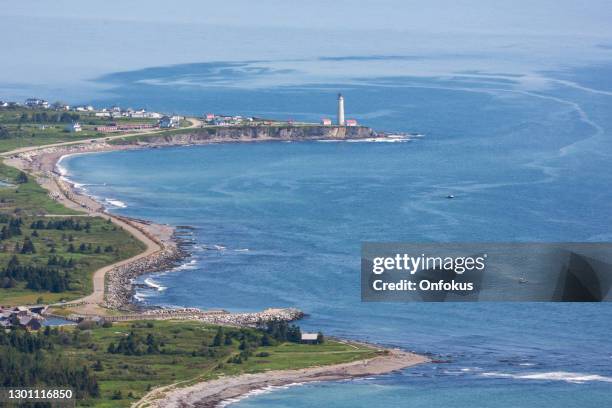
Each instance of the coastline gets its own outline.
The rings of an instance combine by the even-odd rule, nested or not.
[[[64,158],[75,155],[137,149],[206,144],[225,142],[267,142],[273,140],[195,140],[190,137],[181,136],[178,140],[173,138],[146,143],[136,141],[122,144],[110,144],[100,139],[66,145],[42,147],[6,155],[5,163],[36,176],[37,182],[48,191],[51,198],[69,208],[86,213],[81,216],[100,216],[127,230],[146,245],[145,251],[131,258],[102,268],[94,273],[94,293],[61,305],[72,308],[78,316],[102,316],[111,321],[150,319],[191,319],[213,324],[237,326],[255,326],[262,321],[280,319],[289,321],[301,318],[305,315],[297,309],[267,309],[261,312],[249,313],[230,313],[223,310],[204,311],[196,308],[158,308],[140,309],[133,302],[133,280],[137,276],[176,266],[178,262],[188,256],[177,240],[175,227],[109,213],[103,203],[88,195],[57,168]],[[396,349],[387,349],[369,345],[379,351],[379,355],[371,359],[333,365],[312,367],[295,370],[281,370],[204,380],[183,388],[175,384],[155,388],[132,406],[138,407],[184,407],[188,406],[214,407],[226,401],[235,400],[258,390],[309,382],[341,380],[388,373],[430,361],[426,357]],[[112,310],[118,310],[124,313],[118,316],[108,313]]]
[[[109,309],[131,310],[132,291],[131,278],[154,269],[170,267],[187,255],[180,248],[175,237],[175,228],[168,226],[108,213],[105,205],[82,191],[57,168],[58,163],[66,157],[77,154],[95,153],[125,149],[125,147],[117,147],[104,143],[95,142],[86,145],[80,144],[64,146],[48,147],[21,153],[9,157],[4,163],[35,175],[38,183],[47,190],[50,197],[66,207],[80,212],[84,212],[83,216],[100,216],[109,220],[119,227],[128,231],[144,244],[146,250],[130,258],[102,268],[94,272],[93,281],[93,293],[82,298],[66,302],[61,306],[74,308],[76,313],[83,315],[105,315]]]
[[[320,127],[302,128],[230,127],[218,129],[211,133],[211,129],[202,127],[202,121],[190,117],[191,125],[178,134],[163,134],[159,131],[149,131],[135,134],[119,135],[17,149],[2,154],[5,164],[34,175],[38,184],[47,190],[52,199],[70,209],[87,213],[80,216],[102,216],[132,234],[145,245],[145,250],[136,256],[99,269],[93,274],[93,294],[61,304],[62,307],[72,307],[83,316],[106,315],[112,309],[129,312],[139,311],[134,301],[133,281],[137,276],[165,269],[173,268],[188,255],[181,247],[174,227],[118,215],[108,212],[106,206],[95,197],[88,195],[59,168],[62,160],[69,156],[127,150],[179,146],[204,145],[223,143],[256,143],[293,140],[300,141],[368,141],[372,139],[395,141],[400,140],[393,136],[377,132],[365,127]],[[283,313],[281,317],[291,316],[295,319],[304,315],[299,311]],[[281,309],[271,309],[261,312],[267,317],[268,311]],[[252,134],[243,134],[246,129]],[[143,136],[147,140],[138,140]]]
[[[315,382],[344,380],[384,374],[401,370],[419,364],[429,362],[429,358],[397,349],[384,349],[370,345],[379,351],[379,355],[370,359],[326,366],[318,366],[295,370],[285,370],[271,371],[227,377],[222,377],[181,388],[177,384],[154,389],[132,406],[136,408],[177,408],[188,407],[213,408],[242,399],[259,390]]]

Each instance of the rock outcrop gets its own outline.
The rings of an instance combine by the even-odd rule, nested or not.
[[[180,144],[199,144],[217,142],[282,141],[334,140],[363,139],[381,137],[373,129],[361,126],[349,127],[308,125],[310,126],[244,126],[208,127],[186,130],[164,135],[152,135],[139,138],[132,138],[116,143],[127,144],[146,144],[157,145]]]

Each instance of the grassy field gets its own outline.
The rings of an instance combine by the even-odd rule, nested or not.
[[[0,179],[9,184],[0,187],[0,218],[0,229],[8,226],[10,220],[21,219],[20,233],[0,240],[0,277],[4,278],[9,260],[15,255],[22,266],[46,267],[52,257],[73,261],[73,266],[65,268],[52,266],[68,276],[69,286],[67,291],[55,292],[41,289],[37,290],[29,289],[25,280],[17,280],[9,284],[0,279],[0,305],[10,306],[15,305],[41,303],[52,303],[64,299],[75,299],[91,292],[91,276],[94,271],[104,266],[135,255],[145,249],[144,245],[132,236],[101,217],[83,217],[81,213],[68,209],[50,198],[45,190],[30,177],[26,183],[18,183],[18,170],[4,165],[0,165]],[[82,225],[89,225],[88,229],[30,229],[32,224],[41,221],[46,225],[50,221],[70,220],[78,221]],[[34,245],[35,253],[22,253],[22,246],[27,237]]]
[[[21,341],[8,345],[22,330],[17,328],[0,341],[0,371],[4,385],[21,378],[16,385],[33,384],[79,384],[84,377],[90,386],[95,383],[96,391],[83,392],[90,397],[78,401],[78,405],[105,408],[128,407],[153,388],[173,384],[186,385],[223,376],[283,369],[295,369],[354,361],[373,357],[379,352],[365,346],[328,340],[321,344],[306,345],[275,340],[260,330],[225,328],[221,337],[218,327],[190,321],[141,321],[99,326],[87,321],[78,326],[42,330],[35,334],[22,333],[51,346],[42,346],[33,353],[34,342]],[[45,190],[32,177],[0,163],[0,298],[0,305],[6,306],[41,303],[49,303],[81,297],[91,291],[91,274],[99,268],[135,255],[145,249],[142,243],[102,217],[90,217],[64,207],[50,198]],[[94,126],[110,121],[80,113],[78,120],[84,128],[84,132],[68,133],[63,130],[66,123],[57,123],[57,112],[19,108],[0,111],[0,153],[17,148],[107,136],[93,131]],[[193,131],[177,129],[161,133],[155,137]],[[148,123],[147,120],[122,119],[116,121]],[[37,373],[40,379],[28,382]],[[181,126],[189,126],[188,121],[182,121]],[[67,381],[66,372],[72,376]]]
[[[82,225],[89,223],[89,228],[80,230],[38,229],[29,228],[32,223],[63,220],[71,218],[21,217],[22,221],[21,234],[0,241],[0,265],[6,265],[14,255],[22,265],[48,266],[51,257],[73,261],[73,267],[54,267],[67,274],[69,285],[67,291],[53,292],[46,290],[34,290],[26,288],[27,281],[16,281],[14,286],[0,289],[0,305],[12,305],[56,302],[62,299],[70,300],[90,293],[92,289],[91,277],[94,271],[104,266],[135,255],[145,249],[144,245],[129,234],[100,217],[72,217]],[[23,245],[24,239],[29,239],[34,246],[36,253],[21,253],[15,246]]]
[[[232,375],[282,369],[296,369],[314,366],[334,364],[364,359],[375,356],[377,352],[365,346],[348,344],[328,340],[322,344],[312,345],[289,343],[274,344],[266,347],[261,346],[250,349],[251,356],[240,364],[227,362],[233,357],[240,354],[240,337],[247,336],[255,343],[262,337],[262,332],[252,329],[241,329],[225,328],[225,335],[232,338],[231,344],[215,347],[211,346],[218,327],[187,321],[162,321],[147,322],[116,323],[110,328],[98,328],[79,332],[80,340],[61,348],[68,355],[85,361],[94,369],[101,393],[99,398],[81,402],[81,406],[109,407],[127,407],[145,394],[153,387],[180,382],[184,385],[225,375]],[[126,337],[131,332],[143,339],[150,335],[160,346],[159,352],[140,355],[111,354],[107,351],[110,344],[117,345],[121,339]]]
[[[144,249],[144,245],[129,234],[100,217],[84,219],[82,213],[67,208],[53,200],[31,175],[25,181],[18,170],[0,163],[0,219],[0,228],[7,227],[11,220],[19,219],[21,223],[19,234],[14,234],[0,238],[0,305],[10,306],[19,304],[50,303],[63,299],[69,300],[88,294],[91,290],[91,274],[101,267],[135,255]],[[90,112],[65,112],[48,109],[17,108],[0,108],[0,153],[21,147],[38,146],[61,142],[84,140],[109,135],[94,131],[95,126],[111,122],[126,123],[155,123],[156,119],[99,118]],[[22,268],[43,268],[56,270],[70,282],[66,290],[33,289],[32,279],[19,276],[13,280],[6,268],[14,256]],[[88,229],[66,230],[53,228],[31,229],[31,223],[67,220],[72,218],[88,225]],[[83,132],[71,133],[64,131],[66,124],[77,120],[83,127]],[[35,253],[23,252],[22,248],[26,238],[34,245]],[[72,262],[70,266],[48,265],[55,258]],[[27,271],[17,275],[32,275]]]
[[[108,123],[151,124],[156,123],[157,119],[141,118],[133,118],[124,117],[111,119],[95,117],[93,112],[64,112],[47,109],[32,109],[20,107],[8,109],[0,107],[0,153],[23,147],[38,146],[55,143],[83,140],[113,135],[118,133],[102,133],[95,130],[96,126],[110,124]],[[83,131],[72,133],[65,131],[65,126],[73,121],[72,118],[80,123]],[[62,115],[72,115],[70,119],[66,117],[59,123]]]
[[[30,176],[25,183],[18,183],[19,170],[1,163],[0,164],[0,180],[8,185],[0,185],[0,214],[33,215],[43,215],[47,214],[60,215],[73,215],[82,213],[67,208],[53,200],[48,196],[47,191],[38,184]]]

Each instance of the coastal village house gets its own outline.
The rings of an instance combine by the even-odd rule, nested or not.
[[[34,98],[29,98],[25,100],[25,105],[29,107],[38,107],[47,108],[50,106],[49,105],[48,101],[42,99]]]
[[[179,126],[179,117],[177,116],[171,116],[173,117],[168,116],[164,116],[160,119],[159,123],[159,127],[162,128],[175,128]]]
[[[329,118],[325,118],[321,119],[321,124],[324,126],[331,126],[332,124],[332,120]]]
[[[348,126],[357,126],[358,124],[357,120],[353,119],[348,119],[345,121],[345,125]]]
[[[32,312],[31,310],[25,307],[20,306],[14,308],[4,309],[0,307],[0,328],[7,330],[14,327],[22,327],[28,330],[39,330],[42,326],[43,318],[37,313]]]
[[[81,126],[78,122],[74,122],[67,125],[66,124],[65,131],[72,133],[77,132],[81,132],[82,130]]]

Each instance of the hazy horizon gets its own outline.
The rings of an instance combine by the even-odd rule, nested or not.
[[[539,72],[574,68],[612,62],[612,5],[605,1],[594,1],[587,4],[571,1],[548,1],[531,4],[525,1],[494,5],[481,1],[440,1],[426,4],[399,1],[369,2],[356,6],[350,2],[294,4],[277,1],[259,2],[256,8],[246,1],[210,5],[191,0],[170,6],[160,1],[105,2],[104,6],[67,0],[50,3],[42,1],[21,2],[7,0],[0,12],[5,30],[11,36],[2,49],[7,56],[0,67],[0,99],[21,99],[29,95],[73,101],[87,101],[110,87],[96,79],[111,73],[174,65],[226,61],[260,61],[255,68],[270,70],[265,81],[246,81],[224,84],[233,87],[267,87],[335,82],[350,82],[354,79],[385,76],[439,76],[472,71],[526,76],[522,86],[539,86]],[[381,56],[385,58],[335,60],[334,57],[362,57]]]

